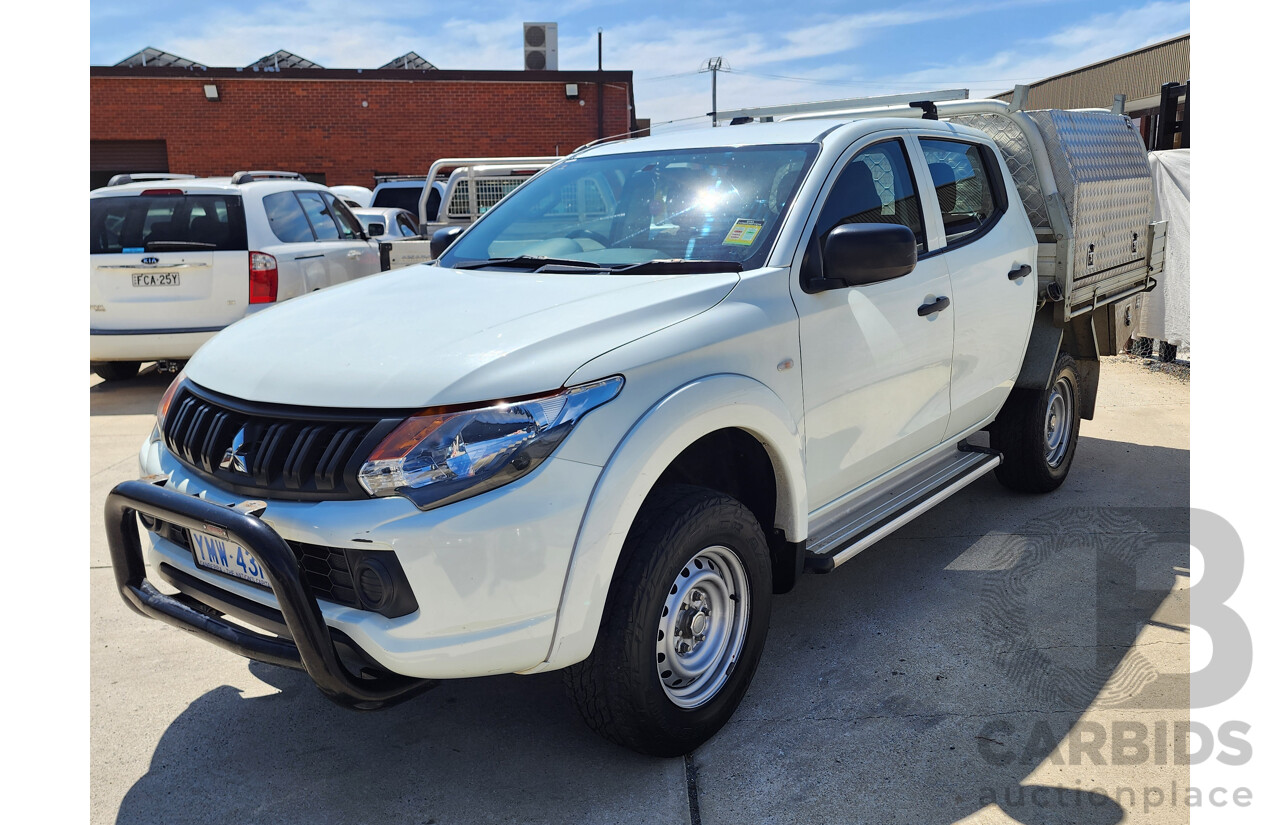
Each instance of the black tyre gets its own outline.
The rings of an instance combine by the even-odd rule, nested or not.
[[[1075,453],[1080,427],[1080,378],[1074,359],[1068,354],[1059,355],[1049,386],[1043,390],[1014,389],[990,430],[991,446],[1003,454],[1005,460],[996,470],[997,479],[1006,487],[1018,491],[1044,493],[1058,488],[1066,478]]]
[[[737,500],[701,487],[679,485],[658,489],[644,505],[629,535],[612,584],[595,647],[588,659],[565,670],[565,685],[587,724],[607,739],[641,753],[656,756],[682,756],[705,742],[726,723],[746,693],[764,645],[770,616],[772,590],[770,557],[764,534],[751,512]]]
[[[91,364],[93,372],[107,382],[127,380],[137,376],[142,362],[115,361],[117,362],[102,362]]]

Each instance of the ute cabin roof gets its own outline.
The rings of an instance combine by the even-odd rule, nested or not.
[[[777,122],[753,123],[702,129],[675,131],[642,138],[605,143],[582,150],[577,156],[599,156],[634,152],[743,146],[820,143],[831,133],[841,129],[842,141],[851,137],[841,126],[862,134],[888,129],[923,129],[945,133],[984,136],[977,130],[940,121],[893,117],[856,120],[848,116],[829,117]]]

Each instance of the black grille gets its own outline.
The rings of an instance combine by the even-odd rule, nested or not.
[[[356,476],[366,456],[405,416],[399,415],[247,404],[198,389],[186,382],[178,391],[165,418],[163,438],[170,452],[188,468],[240,494],[300,500],[365,498]],[[227,458],[234,459],[224,467]]]
[[[317,597],[342,605],[359,608],[363,607],[356,593],[347,556],[343,549],[295,542],[287,542],[297,556],[304,575]]]

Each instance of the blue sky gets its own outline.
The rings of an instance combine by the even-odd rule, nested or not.
[[[718,75],[719,109],[948,88],[967,88],[977,98],[1190,31],[1190,3],[1170,0],[950,0],[899,3],[802,0],[776,6],[714,0],[698,2],[574,0],[463,4],[430,0],[379,7],[342,0],[289,0],[285,2],[213,0],[192,4],[115,0],[90,3],[90,65],[111,65],[149,45],[210,66],[243,66],[282,48],[329,68],[374,68],[412,50],[444,69],[521,69],[523,21],[557,22],[561,69],[590,69],[596,66],[596,31],[604,30],[604,68],[634,71],[637,116],[676,126],[705,124],[699,116],[710,110],[710,76],[697,71],[706,58],[722,56],[732,71]]]

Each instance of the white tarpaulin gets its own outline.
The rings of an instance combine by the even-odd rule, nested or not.
[[[1189,348],[1190,302],[1190,148],[1149,152],[1155,203],[1153,220],[1168,220],[1164,273],[1156,276],[1159,285],[1151,292],[1141,297],[1134,335]]]

